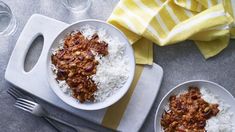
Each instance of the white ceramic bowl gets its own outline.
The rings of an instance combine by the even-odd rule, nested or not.
[[[164,107],[168,104],[170,96],[172,95],[176,95],[183,91],[187,91],[189,86],[195,86],[199,88],[205,88],[209,90],[212,94],[217,95],[220,99],[224,101],[231,106],[230,111],[233,112],[235,111],[235,98],[223,87],[213,82],[204,80],[192,80],[180,84],[175,87],[166,94],[161,101],[157,109],[155,116],[154,124],[154,128],[155,132],[161,132],[163,131],[160,123],[162,116],[162,115],[164,111]],[[235,117],[233,116],[232,122],[235,122]]]
[[[51,49],[55,49],[58,47],[60,41],[65,38],[65,36],[75,30],[79,30],[82,26],[89,25],[93,27],[97,28],[97,30],[101,28],[106,30],[106,31],[110,36],[114,36],[119,38],[120,41],[126,44],[126,50],[125,55],[126,53],[129,57],[130,61],[130,68],[129,77],[124,86],[121,88],[114,94],[106,99],[105,101],[101,102],[88,103],[88,102],[83,103],[79,103],[79,101],[68,95],[62,92],[63,91],[59,88],[58,84],[53,76],[53,73],[50,66],[51,64],[51,60],[52,50],[48,53],[48,71],[49,83],[51,87],[57,96],[62,100],[69,105],[79,109],[86,110],[96,110],[108,107],[116,102],[121,99],[128,90],[132,82],[134,76],[135,66],[135,60],[133,50],[130,44],[127,39],[123,33],[113,26],[105,22],[97,20],[84,20],[78,22],[71,25],[65,29],[60,33],[59,34],[53,42]]]

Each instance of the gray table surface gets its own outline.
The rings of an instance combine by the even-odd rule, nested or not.
[[[93,0],[92,5],[88,12],[89,16],[83,13],[71,13],[62,6],[59,0],[2,0],[10,6],[17,20],[18,27],[14,35],[7,37],[0,37],[0,131],[3,132],[49,132],[55,130],[41,119],[19,110],[13,106],[15,100],[6,93],[8,87],[7,83],[4,79],[4,74],[10,55],[21,32],[29,17],[36,12],[68,23],[71,23],[81,19],[90,18],[104,20],[108,18],[116,4],[118,3],[118,0]],[[176,45],[163,47],[155,46],[154,49],[154,62],[162,66],[164,70],[164,76],[160,91],[152,108],[141,130],[144,132],[149,132],[153,131],[153,124],[155,112],[161,99],[171,88],[180,83],[193,79],[204,79],[213,81],[223,86],[235,96],[235,41],[231,40],[229,46],[220,55],[208,60],[205,60],[191,40],[189,41],[182,42]],[[49,112],[58,117],[77,124],[86,124],[89,123],[71,114],[50,105],[45,102],[41,101],[41,103]],[[29,68],[35,57],[34,52],[33,50],[26,67]],[[38,51],[41,47],[35,47],[34,50]],[[89,126],[95,127],[94,123]]]

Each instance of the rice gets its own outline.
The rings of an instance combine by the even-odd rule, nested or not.
[[[102,29],[98,31],[98,36],[100,37],[100,41],[104,41],[109,44],[108,45],[108,50],[109,54],[106,57],[96,56],[96,59],[99,63],[96,74],[92,77],[93,81],[97,84],[98,89],[95,93],[95,101],[103,101],[108,97],[112,95],[119,89],[124,85],[129,76],[130,66],[129,59],[127,55],[125,55],[125,44],[120,42],[117,37],[113,37],[109,36],[105,30]]]
[[[200,89],[202,96],[202,98],[209,103],[215,103],[219,104],[219,108],[220,112],[215,116],[207,120],[206,126],[206,130],[209,132],[234,132],[235,130],[234,122],[231,122],[234,116],[230,109],[231,106],[230,106],[227,104],[216,95],[213,94],[208,90],[204,88],[202,88]]]

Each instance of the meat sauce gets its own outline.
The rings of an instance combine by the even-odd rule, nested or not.
[[[64,40],[64,43],[63,48],[59,50],[54,54],[51,56],[52,64],[54,64],[57,69],[56,78],[56,80],[61,81],[66,81],[66,82],[70,88],[71,88],[73,97],[77,99],[82,103],[86,101],[94,101],[94,93],[97,89],[97,87],[93,80],[90,77],[96,73],[97,65],[99,64],[95,59],[95,54],[101,55],[104,56],[108,55],[108,44],[103,41],[99,41],[99,36],[95,33],[90,40],[89,40],[83,36],[80,32],[79,32],[68,35]]]
[[[207,120],[214,116],[216,116],[219,111],[218,106],[220,105],[216,104],[211,104],[205,101],[205,100],[201,98],[201,94],[199,88],[195,87],[189,87],[188,92],[180,95],[178,96],[174,95],[170,97],[169,102],[169,110],[164,112],[162,116],[161,123],[162,127],[165,132],[206,132],[205,128]]]

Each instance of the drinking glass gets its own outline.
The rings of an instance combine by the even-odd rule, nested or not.
[[[89,8],[91,4],[91,0],[61,0],[61,1],[66,8],[74,12],[78,12],[83,11]]]
[[[8,5],[4,3],[4,2],[0,0],[0,36],[7,36],[13,34],[16,28],[16,21],[13,15],[11,10]]]

